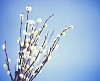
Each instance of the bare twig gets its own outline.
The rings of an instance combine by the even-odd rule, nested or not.
[[[12,81],[13,81],[13,79],[10,68],[8,60],[8,56],[6,51],[6,47],[5,50],[6,58],[6,62],[8,67],[8,71],[10,71],[10,75],[9,73],[11,80]],[[6,40],[5,42],[5,48],[6,46]]]

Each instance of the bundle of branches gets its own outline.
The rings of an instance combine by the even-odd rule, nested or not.
[[[23,31],[23,35],[24,35],[22,38],[22,31],[24,16],[23,12],[21,15],[20,13],[20,25],[21,23],[20,30],[20,36],[18,40],[17,41],[18,45],[19,43],[19,50],[18,52],[19,56],[17,60],[17,64],[16,67],[17,69],[15,70],[15,74],[13,77],[10,69],[10,65],[11,59],[8,58],[8,55],[6,49],[7,48],[6,45],[6,40],[5,42],[2,46],[2,48],[5,52],[6,56],[6,63],[4,64],[4,68],[7,69],[7,74],[10,75],[11,81],[30,81],[34,80],[35,77],[40,73],[41,73],[41,71],[44,66],[51,58],[51,52],[52,52],[59,47],[58,43],[61,37],[64,36],[66,31],[73,28],[73,26],[72,25],[65,27],[65,29],[59,34],[57,36],[54,40],[50,47],[48,49],[47,46],[48,44],[54,32],[54,30],[49,36],[49,31],[44,35],[44,39],[42,43],[38,48],[37,44],[38,46],[38,41],[40,38],[41,34],[43,31],[47,26],[47,22],[54,14],[48,17],[47,20],[46,20],[41,28],[37,29],[38,25],[42,22],[42,19],[40,18],[37,19],[36,24],[34,20],[30,20],[29,17],[29,13],[30,13],[32,9],[33,8],[28,5],[26,8],[27,11],[25,29]]]

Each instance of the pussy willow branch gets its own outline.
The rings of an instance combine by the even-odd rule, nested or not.
[[[27,20],[26,18],[27,22],[29,18],[29,11],[27,11]],[[26,24],[26,33],[27,31],[28,25],[28,21]],[[26,35],[25,34],[24,45],[25,46],[26,39]],[[26,67],[28,63],[28,61],[27,59],[25,66]],[[25,79],[26,79],[26,78],[25,77]]]
[[[3,45],[2,47],[4,51],[5,49],[6,58],[6,62],[5,69],[8,69],[8,74],[10,75],[11,81],[30,81],[34,80],[34,79],[42,69],[44,66],[49,60],[51,53],[52,52],[56,49],[58,48],[58,43],[61,37],[62,36],[66,33],[65,32],[71,28],[73,28],[73,26],[70,26],[64,29],[61,33],[57,35],[56,39],[54,40],[52,44],[49,48],[47,47],[50,40],[54,32],[54,29],[52,32],[50,36],[49,35],[49,30],[46,34],[43,41],[42,40],[42,44],[41,44],[39,49],[37,48],[38,42],[38,41],[40,38],[40,36],[43,31],[46,26],[47,28],[47,24],[48,20],[55,14],[53,14],[47,18],[45,22],[44,22],[42,27],[38,30],[37,31],[38,23],[39,25],[42,21],[41,17],[40,19],[39,17],[36,22],[37,22],[35,26],[35,21],[33,20],[29,20],[29,13],[32,9],[33,8],[28,5],[26,8],[27,12],[26,17],[26,21],[27,21],[25,25],[25,30],[23,31],[24,37],[22,42],[22,37],[21,33],[22,35],[23,19],[24,17],[23,12],[20,16],[20,29],[19,34],[20,32],[20,37],[17,42],[19,43],[19,56],[17,60],[18,64],[18,66],[17,71],[15,67],[15,75],[14,79],[13,79],[10,69],[9,65],[10,61],[10,59],[8,59],[8,56],[6,50],[6,40],[5,42],[5,46]],[[45,55],[42,55],[43,54]]]
[[[48,55],[44,61],[41,63],[44,63],[43,66],[42,65],[39,71],[35,70],[37,71],[35,76],[32,75],[30,79],[30,81],[34,79],[40,71],[45,64],[48,60],[48,58],[50,55],[50,54],[55,48],[60,39],[60,37],[57,37],[53,44],[50,48],[50,51]],[[70,30],[70,26],[68,29],[64,29],[61,33],[60,36],[62,36],[64,32],[68,30],[69,28]]]
[[[34,39],[33,43],[36,47],[37,44],[36,43],[38,40],[36,42],[35,41],[38,35],[40,36],[42,32],[45,27],[45,25],[52,16],[54,16],[54,14],[52,14],[52,15],[48,17],[41,28],[41,32],[40,30]],[[34,43],[35,42],[35,45]]]
[[[53,14],[47,18],[42,27],[40,32],[38,32],[39,36],[40,36],[42,32],[45,27],[45,25],[49,19],[53,16],[55,15]],[[38,40],[37,38],[36,43],[34,40],[33,44],[35,42],[34,46],[35,45],[38,45],[36,44]],[[38,36],[37,34],[36,38]],[[51,36],[52,36],[52,35],[51,34]]]
[[[32,65],[31,63],[29,67],[24,74],[25,75],[31,67],[35,62],[37,59],[40,53],[40,49],[38,53],[38,54],[35,59],[36,60],[32,62]],[[47,35],[46,34],[45,39],[41,47],[43,47],[44,44],[48,36],[48,32]]]
[[[43,66],[42,66],[36,70],[36,74],[34,76],[32,75],[29,81],[32,81],[38,74],[41,71],[45,64],[46,64],[47,61],[48,61],[48,58],[49,57],[51,52],[52,52],[52,49],[51,49],[55,43],[55,42],[53,43],[52,47],[49,48],[50,50],[49,53],[47,52],[48,53],[45,60],[42,61]],[[39,69],[39,70],[38,69]],[[38,70],[38,71],[37,70]]]
[[[10,70],[10,75],[11,81],[13,81],[13,79],[10,68],[8,60],[8,55],[6,51],[6,47],[5,49],[6,59],[6,63],[8,67],[9,68],[7,68],[9,72]],[[5,48],[6,46],[6,40],[5,42]]]
[[[37,69],[39,69],[34,76],[31,77],[29,81],[32,81],[38,74],[44,66],[48,61],[48,57],[50,56],[51,52],[54,52],[52,51],[56,48],[55,47],[59,41],[60,39],[60,37],[57,37],[56,40],[55,40],[50,48],[49,54],[48,52],[46,53],[48,53],[44,61],[42,61],[43,64],[44,65],[39,68]],[[68,28],[63,30],[60,35],[60,36],[64,35],[62,33],[66,32],[69,28],[70,30],[70,27],[68,27]]]
[[[20,41],[19,45],[20,47],[19,57],[20,61],[18,64],[18,67],[19,67],[20,64],[21,66],[21,62],[22,54],[20,52],[22,51],[21,44],[20,45],[21,41]],[[20,30],[20,40],[23,40],[22,39],[22,35],[21,37],[22,32],[22,28],[23,22],[22,23],[23,20],[21,16]],[[19,68],[18,69],[18,77],[17,81],[21,80],[20,79],[19,75],[21,71]],[[16,75],[15,80],[17,76],[17,74],[14,74]],[[16,71],[15,73],[17,73]],[[22,12],[22,14],[23,14],[23,13]]]
[[[39,31],[39,36],[45,27],[45,25],[49,19],[53,16],[55,15],[53,13],[51,16],[50,15],[48,19],[46,19],[45,23],[44,23],[42,28],[40,32]]]
[[[47,41],[48,34],[50,32],[47,32],[47,35],[46,33],[45,38],[41,47],[43,47],[43,50],[46,46],[47,45],[44,46],[46,39]],[[29,81],[31,81],[31,80],[33,76],[34,75],[32,75]]]
[[[49,54],[43,62],[42,61],[43,66],[40,67],[40,70],[39,68],[35,71],[36,73],[33,77],[33,74],[29,81],[32,81],[38,74],[42,69],[48,60]],[[49,53],[50,55],[50,52]],[[39,69],[39,70],[38,71],[38,69]]]
[[[31,66],[33,66],[36,61],[38,57],[41,52],[40,49],[38,53],[38,54],[35,59],[35,60],[30,66],[27,70],[26,73],[30,70]],[[47,46],[45,44],[44,48],[43,46],[45,42],[47,39],[49,31],[48,31],[46,35],[45,36],[45,41],[44,39],[43,43],[41,47],[43,47],[43,49]],[[26,77],[29,75],[26,75],[25,80],[26,78]],[[33,76],[28,76],[31,77]]]
[[[46,26],[44,26],[47,22],[54,14],[50,16],[48,17],[50,18],[46,19],[45,23],[44,23],[42,28],[40,32],[38,34],[40,35],[43,30],[45,27]],[[29,68],[28,68],[24,74],[28,73],[27,72],[37,59],[39,54],[39,52],[35,59],[35,61],[33,61]],[[37,36],[33,39],[35,40]],[[33,42],[34,44],[34,41]]]
[[[45,26],[44,26],[47,22],[54,14],[52,15],[47,19],[43,25],[43,26],[40,32],[39,31],[35,38],[34,39],[33,44],[35,42],[35,44],[37,42],[36,37],[37,39],[38,34],[40,35],[43,30]],[[40,51],[39,51],[37,56],[36,57],[34,62],[33,60],[33,62],[30,66],[26,71],[24,74],[28,73],[27,72],[35,62],[37,59],[39,55]],[[36,40],[36,42],[34,41]]]
[[[27,11],[27,21],[28,21],[29,17],[29,11]],[[26,26],[26,31],[27,33],[28,22],[27,23]],[[25,34],[25,38],[26,40],[26,36]]]

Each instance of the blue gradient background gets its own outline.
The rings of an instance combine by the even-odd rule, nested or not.
[[[31,1],[25,0],[0,0],[0,46],[2,46],[2,44],[6,39],[7,41],[7,49],[9,57],[12,59],[11,68],[13,74],[14,72],[14,67],[18,53],[17,55],[18,45],[16,41],[19,35],[19,25],[20,27],[19,20],[19,14],[23,11],[24,15],[26,13],[25,8],[28,3],[30,3],[30,4],[33,8],[32,12],[30,13],[31,19],[32,19],[36,20],[39,16],[40,17],[44,20],[49,16],[54,13],[54,17],[48,22],[49,28],[51,31],[55,28],[56,30],[52,39],[56,36],[57,33],[60,33],[63,28],[67,25],[74,25],[74,29],[69,31],[70,32],[66,32],[66,36],[62,38],[63,39],[59,42],[60,44],[60,48],[52,53],[52,60],[46,64],[46,65],[43,69],[43,70],[42,74],[39,74],[34,81],[100,81],[100,0],[29,0]],[[5,56],[3,51],[0,47],[0,81],[10,81],[10,77],[6,74],[6,70],[2,67],[5,62]]]

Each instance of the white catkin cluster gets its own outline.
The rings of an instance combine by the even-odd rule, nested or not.
[[[24,17],[24,13],[20,14],[20,20],[21,24],[20,31],[20,36],[17,41],[18,45],[19,43],[19,48],[18,52],[19,56],[17,59],[17,63],[15,71],[15,77],[12,76],[11,73],[9,65],[11,63],[11,59],[7,58],[9,57],[6,55],[6,64],[3,65],[6,70],[8,70],[7,73],[9,75],[10,75],[12,81],[31,81],[36,77],[38,73],[39,73],[43,72],[41,71],[43,67],[45,64],[46,63],[51,60],[51,52],[52,52],[57,49],[58,49],[59,45],[58,43],[61,37],[64,36],[65,36],[65,32],[68,30],[73,28],[73,25],[71,25],[67,27],[59,34],[57,36],[54,40],[52,44],[51,43],[51,47],[47,48],[49,42],[48,38],[49,40],[49,33],[48,31],[44,37],[41,37],[41,33],[42,33],[44,29],[48,26],[47,23],[47,21],[54,15],[52,15],[46,20],[41,28],[38,28],[38,24],[42,23],[42,19],[40,18],[37,19],[36,22],[33,20],[29,19],[29,14],[32,10],[32,7],[28,5],[29,6],[26,6],[27,15],[27,19],[25,25],[23,25]],[[39,47],[38,46],[38,40],[41,38],[43,38],[44,39],[42,43],[41,43]],[[5,54],[8,54],[7,53],[6,50],[6,43],[2,45],[2,49],[5,50]],[[24,38],[22,38],[22,33],[23,35]],[[23,27],[24,26],[26,27]],[[21,30],[22,29],[24,30]]]
[[[5,44],[3,44],[2,47],[3,50],[7,49],[6,48]]]
[[[9,64],[11,63],[11,59],[8,59],[7,62],[8,63],[3,65],[3,66],[7,71],[7,75],[11,75],[10,74]]]

